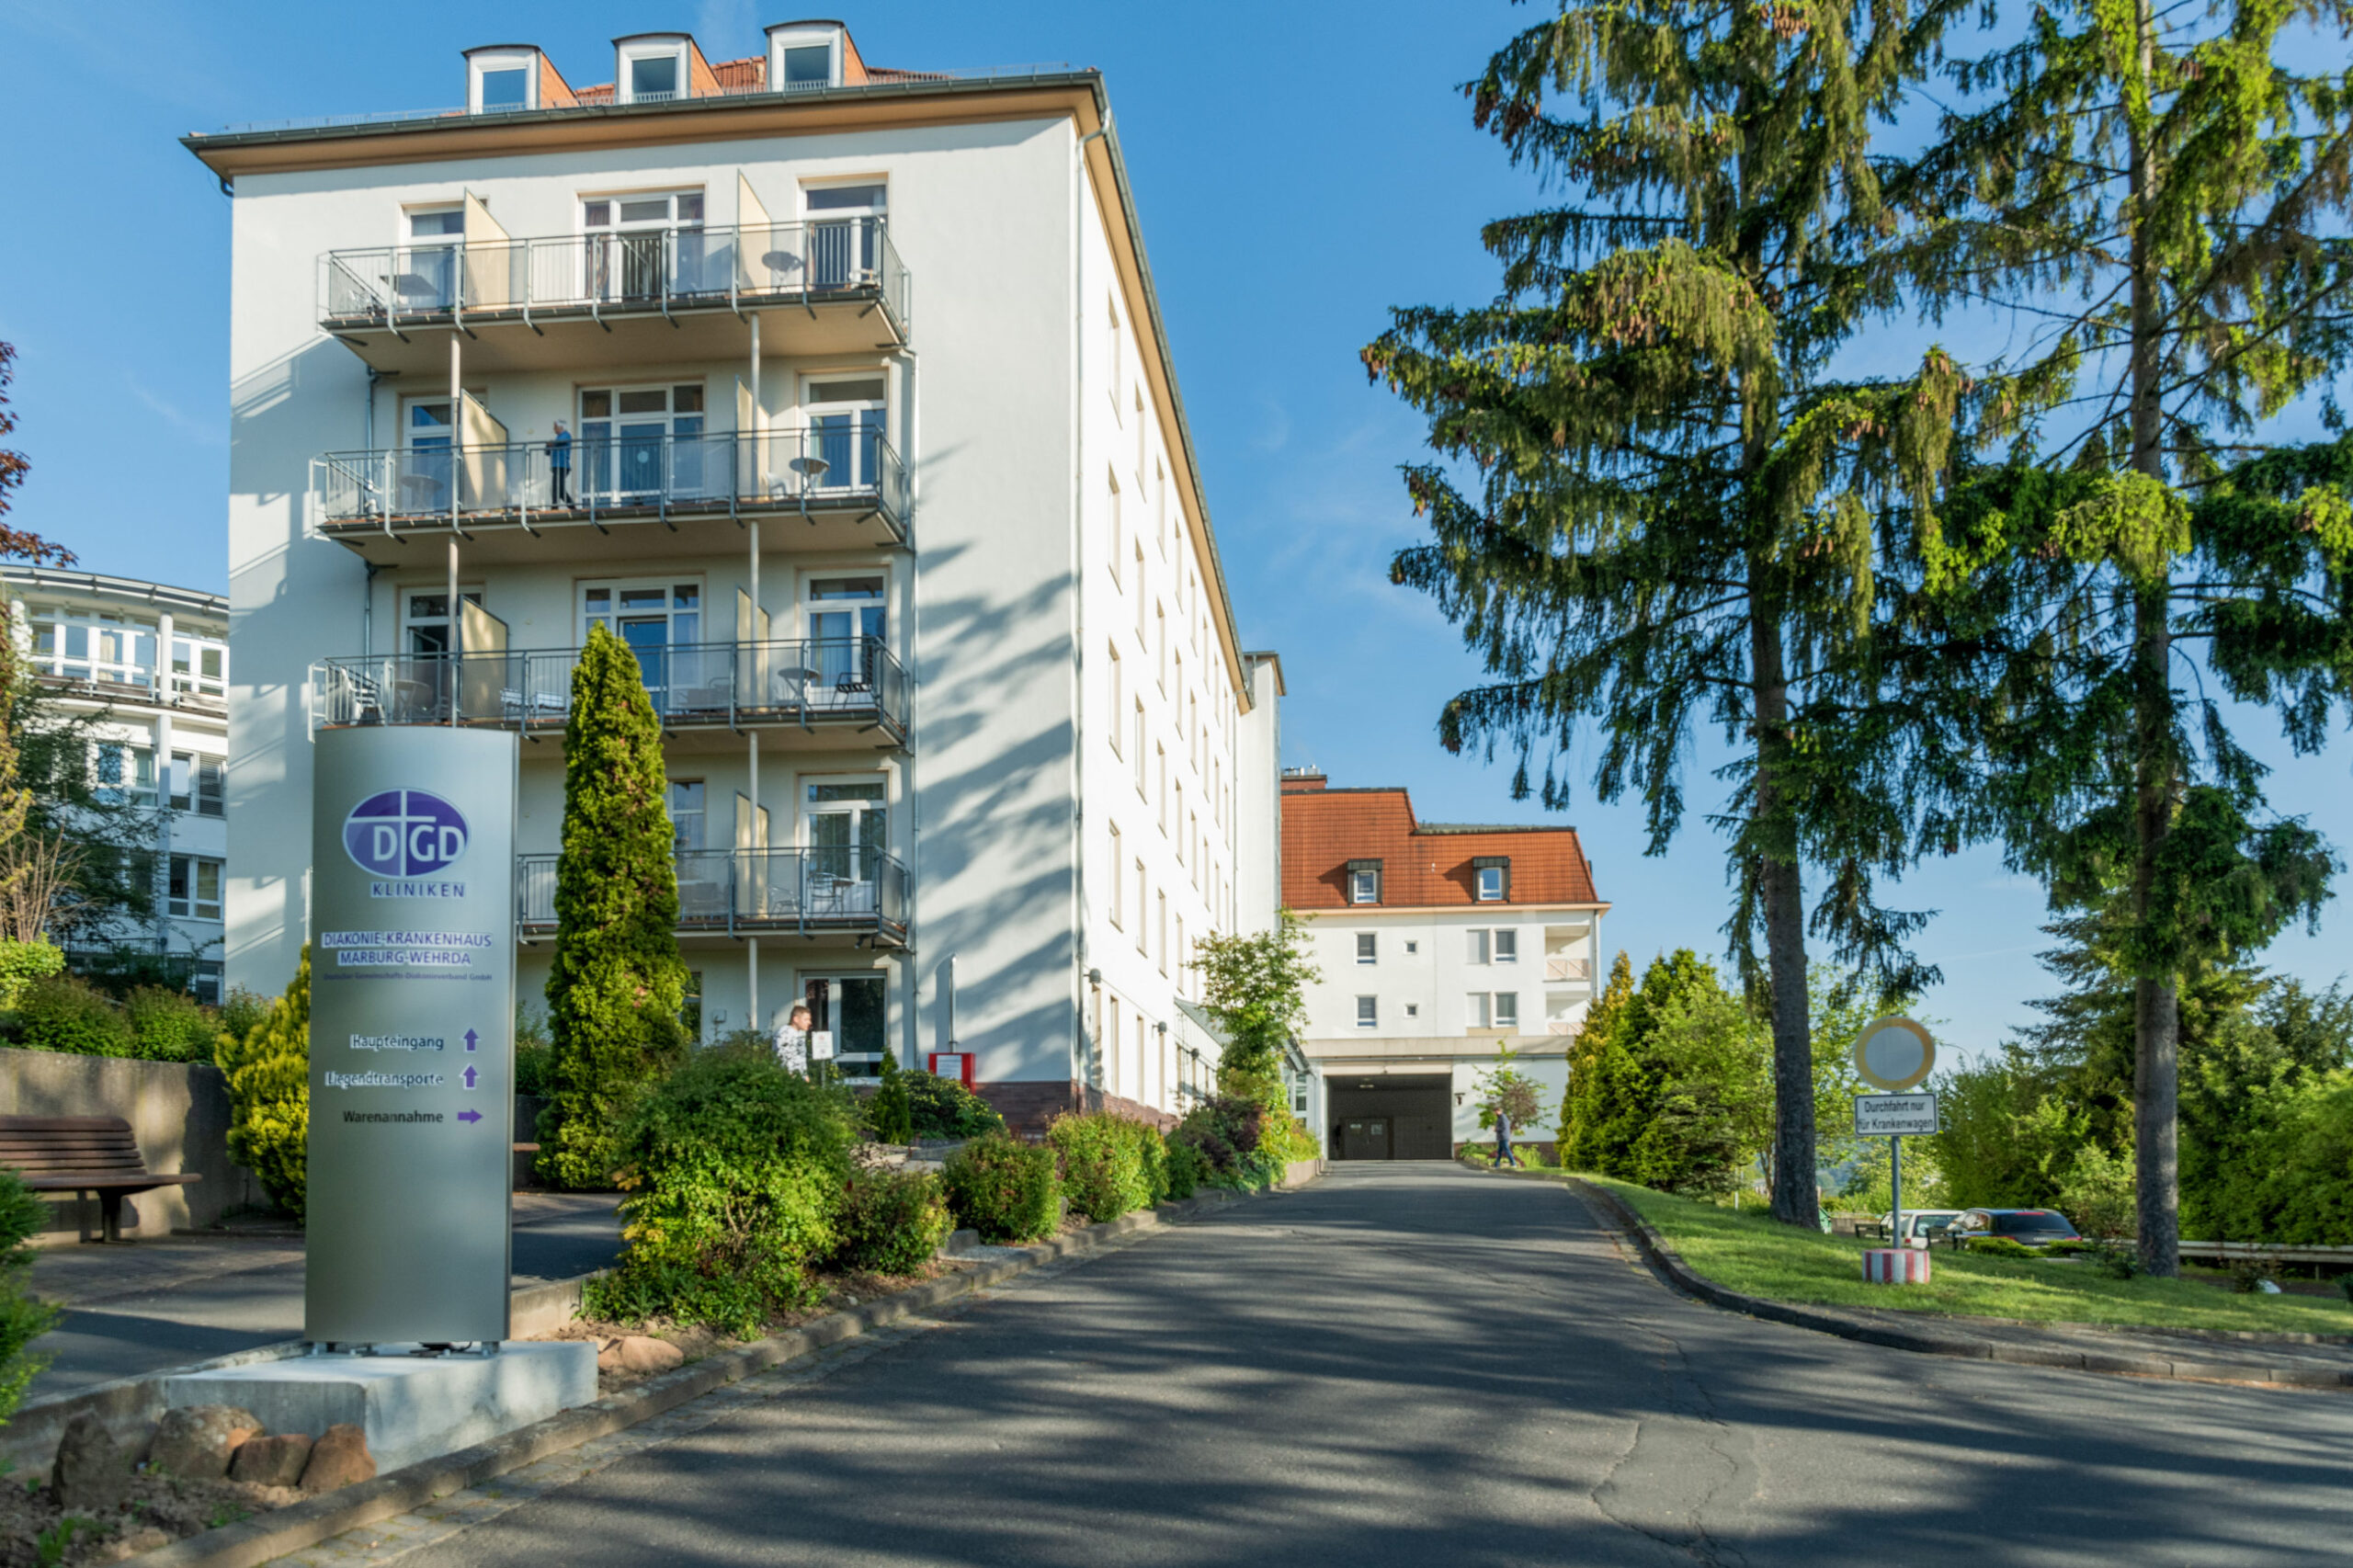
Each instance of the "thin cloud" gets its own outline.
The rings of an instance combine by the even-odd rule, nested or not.
[[[126,373],[125,382],[135,398],[165,422],[203,445],[219,446],[225,444],[225,433],[220,421],[194,416],[166,401],[140,383],[136,377]]]

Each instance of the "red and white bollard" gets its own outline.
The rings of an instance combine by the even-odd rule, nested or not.
[[[1871,1283],[1900,1284],[1927,1284],[1930,1278],[1930,1256],[1927,1251],[1908,1248],[1875,1248],[1862,1252],[1864,1281]]]

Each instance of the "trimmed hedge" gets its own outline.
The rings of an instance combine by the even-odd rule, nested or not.
[[[836,1266],[890,1275],[915,1274],[935,1255],[954,1226],[943,1182],[930,1173],[880,1169],[852,1171],[844,1190],[835,1225],[838,1240],[834,1260]]]
[[[1152,1207],[1168,1194],[1165,1144],[1157,1130],[1142,1122],[1106,1112],[1057,1117],[1049,1129],[1046,1140],[1060,1158],[1063,1183],[1072,1209],[1097,1223],[1135,1210]]]
[[[667,1316],[747,1338],[760,1333],[770,1316],[811,1303],[816,1294],[807,1270],[836,1247],[835,1216],[850,1177],[856,1116],[846,1092],[814,1085],[787,1070],[766,1050],[722,1047],[698,1052],[638,1100],[618,1130],[612,1147],[620,1164],[626,1251],[613,1272],[591,1283],[585,1304],[593,1314],[625,1319]]]
[[[995,1243],[1033,1241],[1051,1233],[1059,1225],[1063,1192],[1053,1149],[1025,1144],[1001,1133],[983,1136],[967,1143],[951,1156],[945,1170],[945,1187],[956,1223],[977,1230],[983,1240]]]

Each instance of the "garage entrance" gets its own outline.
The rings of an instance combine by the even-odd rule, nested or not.
[[[1329,1146],[1335,1157],[1343,1160],[1446,1160],[1451,1158],[1453,1108],[1451,1074],[1327,1075],[1327,1101],[1332,1124]]]

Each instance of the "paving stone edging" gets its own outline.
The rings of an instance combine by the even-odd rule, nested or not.
[[[1560,1178],[1606,1226],[1628,1235],[1655,1275],[1680,1293],[1723,1309],[1860,1343],[1925,1354],[2132,1376],[2201,1381],[2254,1382],[2305,1388],[2353,1388],[2353,1369],[2340,1370],[2232,1359],[2177,1358],[2121,1349],[2112,1353],[2058,1345],[2031,1345],[1854,1318],[1829,1311],[1753,1297],[1721,1287],[1692,1269],[1667,1242],[1614,1193],[1571,1176]]]
[[[1051,1261],[1095,1251],[1112,1240],[1267,1193],[1241,1193],[1219,1189],[1148,1211],[1139,1211],[1020,1249],[1022,1256],[958,1272],[694,1363],[480,1445],[416,1464],[125,1560],[142,1568],[253,1568],[354,1528],[400,1515],[441,1496],[473,1487],[572,1448],[653,1419],[716,1389],[788,1361],[1017,1277]],[[1302,1182],[1288,1181],[1275,1191],[1292,1189]]]

